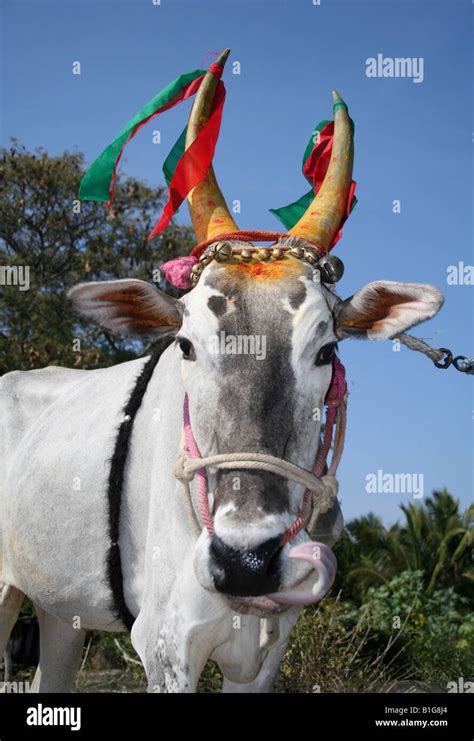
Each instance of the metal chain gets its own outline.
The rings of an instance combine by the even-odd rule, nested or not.
[[[461,355],[454,357],[451,351],[446,348],[433,348],[419,338],[403,333],[393,337],[410,349],[416,351],[421,352],[429,357],[437,368],[446,369],[452,364],[458,371],[468,374],[474,374],[474,358],[470,358]]]

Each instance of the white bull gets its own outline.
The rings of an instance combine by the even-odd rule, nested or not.
[[[201,454],[256,449],[279,455],[309,470],[318,447],[320,425],[312,416],[313,407],[321,407],[331,378],[330,361],[335,340],[354,330],[358,321],[374,326],[373,337],[384,337],[432,315],[440,305],[439,292],[427,286],[382,282],[370,284],[352,299],[342,303],[320,283],[309,280],[314,268],[290,257],[283,276],[261,285],[250,276],[240,290],[226,297],[230,265],[210,264],[198,286],[179,302],[136,280],[83,285],[73,291],[73,301],[84,314],[94,317],[110,329],[125,329],[141,315],[160,330],[177,331],[182,339],[167,348],[155,368],[135,419],[125,472],[119,536],[125,603],[135,618],[131,639],[144,664],[151,691],[193,691],[208,657],[216,658],[226,678],[225,690],[269,691],[299,608],[277,604],[261,607],[258,596],[315,582],[311,565],[287,558],[290,548],[310,538],[301,530],[292,542],[275,551],[278,562],[277,588],[266,561],[255,572],[212,549],[216,538],[241,554],[254,554],[292,524],[299,512],[303,487],[263,471],[241,472],[242,490],[233,491],[228,478],[237,472],[208,472],[215,526],[213,538],[204,528],[197,539],[181,485],[173,475],[180,448],[184,392],[189,392],[191,417]],[[86,630],[121,630],[124,626],[116,616],[106,571],[109,546],[107,487],[109,468],[124,408],[146,360],[140,359],[107,369],[85,371],[56,368],[6,374],[1,381],[2,456],[0,500],[0,528],[2,600],[0,604],[0,652],[4,648],[25,593],[34,603],[40,621],[41,659],[32,689],[64,692],[74,679]],[[235,358],[211,355],[208,343],[226,317],[237,329],[254,321],[267,333],[269,358],[263,362],[246,355],[238,359],[243,384],[226,403],[217,386],[231,379]],[[253,413],[259,395],[246,383],[269,384],[269,397],[278,414],[292,412],[270,439],[262,439],[269,410],[260,407]],[[271,383],[275,370],[269,359],[276,358],[286,374],[286,393]],[[280,310],[279,332],[271,335],[276,308]],[[223,298],[230,308],[214,305],[212,298]],[[215,581],[222,571],[229,573],[228,582]],[[295,288],[306,287],[297,304]],[[224,395],[229,397],[233,385],[223,384]]]
[[[207,659],[213,657],[225,676],[224,691],[270,691],[300,605],[320,599],[330,587],[335,572],[332,552],[320,545],[321,559],[307,555],[312,545],[302,513],[303,490],[316,480],[311,474],[320,444],[321,411],[331,380],[337,341],[351,335],[385,340],[434,315],[443,301],[438,291],[430,286],[377,281],[343,302],[323,283],[335,281],[341,266],[326,255],[346,213],[351,191],[353,131],[345,103],[335,94],[334,140],[328,172],[312,204],[286,237],[265,252],[241,241],[212,171],[188,195],[197,242],[202,243],[201,262],[193,268],[194,289],[179,301],[138,280],[79,285],[70,294],[76,310],[110,330],[131,336],[168,334],[177,338],[162,354],[144,391],[142,403],[131,412],[134,390],[142,385],[145,358],[106,369],[83,371],[58,368],[9,373],[1,379],[0,582],[0,656],[3,652],[25,594],[33,601],[40,621],[40,663],[32,689],[48,692],[67,691],[75,677],[86,630],[120,630],[132,625],[132,642],[144,664],[150,691],[194,691]],[[208,489],[201,470],[190,483],[191,503],[174,471],[182,452],[183,408],[189,398],[188,451],[195,445],[205,459],[224,454],[229,466],[207,466]],[[185,146],[190,147],[208,116],[225,53],[204,77],[192,110]],[[331,544],[340,532],[341,521],[336,503],[310,533]],[[253,346],[241,338],[253,338],[260,352],[234,352],[233,348]],[[200,532],[192,526],[196,515]]]

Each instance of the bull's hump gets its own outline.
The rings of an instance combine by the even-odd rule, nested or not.
[[[54,366],[28,371],[15,371],[5,374],[0,380],[0,417],[11,434],[16,430],[17,434],[26,432],[31,425],[35,424],[44,413],[49,414],[49,409],[53,413],[58,406],[68,405],[68,400],[78,396],[83,404],[89,399],[95,403],[104,398],[99,389],[116,389],[120,394],[117,404],[121,405],[125,398],[122,388],[127,389],[139,373],[147,358],[141,358],[107,368],[88,370],[72,369]]]

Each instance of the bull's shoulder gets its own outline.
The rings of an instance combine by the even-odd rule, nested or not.
[[[121,388],[128,388],[139,374],[144,364],[149,358],[141,358],[105,368],[86,370],[71,369],[57,366],[51,366],[41,369],[27,371],[12,371],[0,377],[0,407],[4,412],[14,411],[27,415],[31,412],[35,416],[44,409],[63,397],[67,399],[81,391],[86,395],[93,391],[96,395],[102,389],[104,393],[118,393],[121,400],[123,394]]]
[[[12,389],[31,384],[50,384],[61,379],[71,379],[87,372],[88,371],[67,368],[60,366],[47,366],[46,368],[24,371],[20,370],[10,371],[0,377],[0,388],[4,388]]]
[[[71,369],[55,366],[50,366],[43,369],[24,371],[12,371],[0,377],[0,403],[9,407],[17,405],[23,406],[31,401],[38,408],[55,400],[65,389],[70,384],[77,381],[85,371]]]
[[[73,370],[52,366],[42,369],[27,371],[14,371],[6,374],[0,378],[0,416],[5,445],[9,448],[16,445],[23,436],[63,395],[67,394],[67,390],[87,371]]]
[[[63,419],[74,410],[85,410],[93,399],[95,406],[100,404],[109,409],[120,409],[125,402],[128,393],[147,358],[142,358],[106,368],[87,370],[70,369],[56,366],[50,366],[39,370],[9,372],[0,378],[0,423],[3,432],[0,436],[5,442],[6,448],[11,450],[16,447],[25,434],[29,434],[33,429],[40,430],[44,427]]]
[[[0,378],[0,398],[1,452],[2,456],[14,450],[19,442],[37,420],[51,407],[73,382],[79,378],[84,371],[71,370],[60,367],[48,367],[43,369],[27,371],[15,371],[7,373]]]

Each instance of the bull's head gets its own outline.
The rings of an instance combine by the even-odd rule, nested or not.
[[[197,241],[209,243],[193,273],[194,288],[181,299],[174,299],[139,279],[79,285],[69,294],[77,311],[113,331],[130,336],[173,334],[177,340],[174,348],[181,370],[183,387],[188,396],[192,429],[202,456],[224,453],[252,452],[267,453],[311,471],[320,443],[321,411],[331,380],[337,342],[348,337],[387,339],[436,314],[442,303],[442,296],[433,286],[385,281],[372,281],[351,297],[342,301],[331,287],[333,265],[323,261],[344,216],[352,177],[353,129],[345,106],[336,94],[333,150],[325,180],[305,214],[283,239],[262,250],[236,238],[222,240],[221,235],[238,231],[211,168],[205,180],[195,187],[188,198]],[[305,529],[283,546],[280,535],[294,522],[300,511],[304,486],[278,474],[258,469],[208,470],[213,533],[202,530],[195,549],[195,572],[203,587],[230,595],[238,609],[279,609],[279,599],[262,599],[262,595],[290,592],[297,586],[295,601],[310,601],[315,577],[307,561],[288,557],[292,548],[311,539]],[[217,78],[209,71],[197,95],[190,117],[187,142],[188,148],[209,114]],[[330,544],[340,532],[341,524],[336,504],[324,535]],[[329,588],[333,573],[330,568],[323,592]]]

